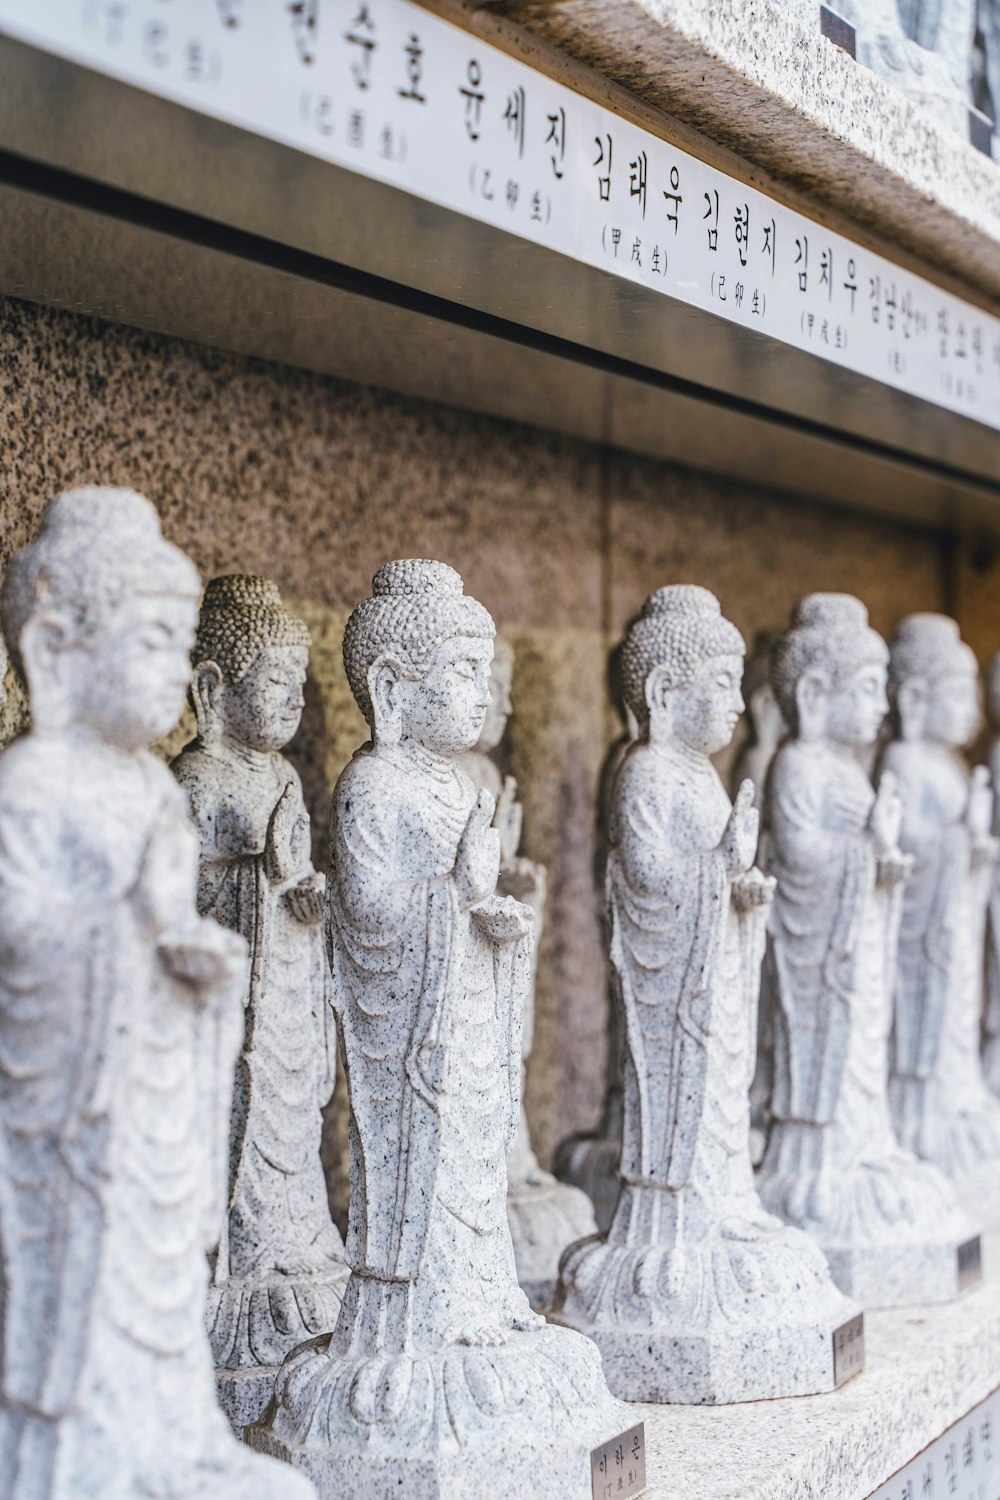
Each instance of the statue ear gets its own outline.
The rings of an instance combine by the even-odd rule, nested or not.
[[[925,679],[918,677],[912,677],[899,684],[895,692],[895,705],[903,739],[916,738],[922,735],[929,694]]]
[[[403,674],[402,666],[396,659],[382,654],[373,662],[367,672],[366,683],[372,708],[372,722],[373,738],[376,745],[385,746],[398,744],[402,735],[402,720],[397,699],[396,688]]]
[[[190,690],[191,701],[195,712],[198,732],[201,738],[210,738],[220,719],[221,713],[221,701],[224,688],[224,679],[222,671],[214,661],[209,660],[198,663],[194,669]]]
[[[671,690],[666,670],[663,666],[657,665],[648,673],[644,687],[644,695],[647,709],[651,715],[655,708],[662,713],[669,706]]]
[[[818,721],[831,686],[828,674],[818,669],[813,669],[804,673],[795,685],[795,700],[800,733],[808,737],[810,730],[818,726]]]

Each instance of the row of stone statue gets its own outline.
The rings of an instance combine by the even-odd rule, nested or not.
[[[4,634],[31,701],[31,727],[0,758],[0,1500],[295,1496],[358,1497],[590,1492],[589,1451],[632,1423],[619,1399],[714,1403],[832,1389],[835,1337],[862,1305],[941,1300],[959,1293],[959,1249],[999,1215],[1000,1105],[983,1085],[979,1054],[982,928],[995,858],[987,783],[967,777],[957,749],[975,730],[976,666],[951,621],[918,615],[899,628],[890,665],[901,738],[885,749],[877,794],[859,760],[885,717],[888,651],[854,598],[812,595],[774,652],[773,682],[790,730],[769,775],[762,874],[751,783],[731,803],[709,758],[730,742],[742,711],[743,640],[705,589],[674,585],[652,595],[623,641],[623,690],[636,727],[611,784],[606,875],[611,961],[624,1038],[620,1195],[608,1230],[595,1235],[589,1199],[537,1168],[520,1103],[545,872],[521,856],[517,789],[492,762],[509,706],[510,663],[488,614],[445,563],[404,559],[381,567],[344,632],[344,668],[372,735],[337,780],[327,881],[313,870],[302,787],[282,751],[299,726],[310,636],[268,580],[232,575],[202,587],[187,558],[163,540],[154,508],[129,490],[68,491],[50,505],[38,537],[11,560],[0,597]],[[350,1205],[346,1248],[331,1222],[318,1147],[339,1044],[350,1100]],[[749,1144],[764,929],[772,1046],[765,1157],[756,1183]],[[147,748],[172,728],[188,692],[198,733],[168,773]],[[234,1443],[214,1398],[253,1450]]]
[[[1000,0],[837,0],[830,8],[854,25],[857,60],[900,90],[949,130],[969,140],[969,109],[975,109],[992,123],[997,140],[997,111],[1000,106]],[[815,27],[818,8],[817,0],[780,0]]]

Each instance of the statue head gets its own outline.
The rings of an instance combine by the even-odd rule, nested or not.
[[[358,604],[348,620],[343,645],[345,668],[352,693],[372,731],[376,749],[409,740],[436,754],[452,756],[473,748],[480,738],[490,700],[489,684],[495,632],[493,620],[482,605],[464,594],[461,576],[443,562],[412,559],[387,562],[374,576],[371,596]]]
[[[700,753],[710,756],[730,743],[744,705],[741,689],[746,644],[737,628],[722,616],[718,600],[705,588],[675,584],[656,591],[646,601],[639,617],[631,624],[623,641],[622,680],[625,703],[635,716],[642,732],[655,742],[677,741]]]
[[[268,579],[245,575],[227,575],[212,579],[205,590],[192,659],[194,666],[191,693],[201,739],[207,743],[229,742],[263,753],[280,750],[292,739],[299,726],[304,702],[303,691],[309,659],[310,635],[306,625],[284,607],[277,585]]]
[[[743,684],[743,692],[757,745],[776,747],[787,733],[788,726],[774,691],[771,679],[772,654],[781,638],[780,633],[768,631],[756,633],[747,661]]]
[[[181,711],[190,675],[189,654],[194,637],[200,582],[193,565],[181,551],[164,540],[156,511],[147,499],[130,490],[97,486],[66,491],[49,504],[36,539],[16,553],[7,571],[0,600],[4,633],[15,663],[29,690],[33,726],[44,731],[77,730],[130,752],[148,745],[172,729]]]
[[[513,650],[502,637],[497,636],[494,641],[494,649],[490,681],[490,700],[481,732],[476,747],[478,751],[488,754],[501,743],[512,711],[511,693],[514,662]]]
[[[972,650],[962,641],[957,623],[947,616],[933,613],[915,613],[901,620],[891,640],[890,680],[893,705],[901,737],[906,740],[923,740],[955,748],[968,745],[977,733],[981,722],[978,664]]]
[[[772,681],[780,708],[801,741],[828,740],[854,749],[874,744],[888,708],[886,693],[888,650],[881,636],[870,627],[866,608],[858,598],[844,594],[809,594],[794,609],[790,628],[775,647],[772,657]]]

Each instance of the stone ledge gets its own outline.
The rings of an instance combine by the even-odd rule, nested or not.
[[[1000,1234],[984,1239],[985,1280],[957,1302],[935,1307],[865,1312],[866,1371],[832,1394],[719,1408],[636,1405],[629,1410],[646,1424],[648,1490],[643,1500],[834,1500],[864,1500],[925,1447],[1000,1386]]]
[[[992,304],[1000,297],[1000,166],[938,125],[899,91],[850,58],[798,15],[772,0],[537,0],[460,0],[466,12],[502,16],[751,163],[937,269],[944,277]]]

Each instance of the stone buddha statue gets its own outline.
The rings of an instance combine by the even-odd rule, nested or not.
[[[0,1488],[10,1500],[133,1500],[140,1495],[186,1500],[304,1500],[313,1492],[302,1476],[263,1461],[236,1443],[216,1402],[214,1371],[204,1321],[208,1252],[218,1238],[247,945],[196,911],[197,849],[181,790],[147,747],[175,726],[187,688],[201,582],[187,558],[163,539],[154,507],[128,489],[92,488],[65,492],[49,505],[36,539],[13,557],[1,593],[4,632],[31,699],[31,729],[0,755],[0,1147],[4,1165],[0,1202]]]
[[[248,939],[251,957],[246,994],[244,1042],[237,1065],[231,1132],[228,1200],[209,1293],[208,1323],[219,1379],[220,1398],[237,1431],[258,1417],[269,1400],[276,1368],[293,1346],[334,1326],[348,1275],[342,1240],[331,1220],[320,1154],[322,1111],[334,1091],[336,1038],[322,928],[323,879],[312,867],[309,822],[298,774],[281,752],[299,728],[310,641],[306,625],[284,608],[276,584],[262,578],[232,575],[211,579],[200,611],[191,690],[198,734],[171,767],[186,793],[200,841],[199,911]]]
[[[589,1484],[589,1449],[628,1424],[605,1386],[597,1350],[578,1335],[545,1325],[518,1285],[507,1214],[506,1154],[516,1139],[520,1111],[521,1013],[530,983],[532,908],[497,891],[502,853],[491,794],[475,788],[458,763],[481,736],[490,699],[494,623],[451,567],[429,560],[386,563],[348,621],[343,648],[348,682],[373,735],[340,776],[334,795],[326,917],[335,1009],[350,1098],[350,1211],[346,1251],[352,1274],[338,1322],[329,1336],[289,1354],[275,1384],[275,1403],[247,1440],[308,1470],[328,1493],[442,1493],[459,1473],[464,1491],[513,1497],[527,1481],[556,1489]]]
[[[818,1246],[762,1209],[754,1184],[749,1145],[749,1090],[755,1059],[757,1002],[766,917],[775,884],[753,865],[759,826],[751,781],[744,782],[733,806],[709,757],[729,744],[742,710],[743,640],[707,589],[671,585],[652,594],[626,636],[622,666],[626,699],[641,728],[622,764],[613,788],[606,882],[614,966],[626,1038],[621,1196],[608,1234],[570,1247],[563,1259],[555,1316],[598,1341],[611,1389],[630,1400],[718,1403],[832,1389],[834,1379],[830,1335],[855,1310],[833,1285]]]
[[[789,730],[771,682],[771,660],[773,651],[780,638],[779,632],[759,632],[755,638],[747,663],[743,689],[751,732],[738,757],[731,784],[735,792],[746,778],[754,785],[754,804],[759,810],[764,804],[764,795],[768,771],[776,753]],[[766,860],[761,860],[762,867],[766,869]]]
[[[596,1231],[593,1208],[584,1191],[557,1180],[540,1166],[533,1147],[522,1098],[517,1135],[507,1155],[507,1209],[519,1282],[536,1308],[548,1307],[557,1282],[559,1257],[570,1242]],[[513,776],[503,775],[494,757],[502,743],[510,717],[514,659],[512,649],[501,637],[496,637],[490,684],[490,702],[476,748],[461,758],[461,766],[476,787],[487,790],[497,803],[493,823],[500,836],[500,874],[497,894],[512,896],[532,907],[535,939],[530,982],[522,1012],[522,1055],[525,1066],[530,1058],[534,1027],[534,991],[535,969],[545,907],[546,869],[519,852],[524,815]]]
[[[900,846],[901,804],[894,777],[886,774],[876,795],[859,757],[875,741],[885,715],[888,652],[859,599],[840,594],[817,594],[801,601],[773,659],[774,688],[793,733],[774,760],[768,784],[769,869],[777,880],[767,972],[774,1037],[774,1066],[770,1133],[759,1180],[763,1203],[811,1234],[823,1248],[839,1286],[867,1306],[941,1301],[958,1293],[957,1249],[974,1231],[942,1175],[899,1145],[894,1134],[887,1095],[888,1052],[903,884],[912,862]]]
[[[937,1165],[951,1179],[970,1212],[989,1227],[1000,1227],[1000,1101],[986,1088],[980,1051],[983,1004],[985,926],[999,844],[992,833],[992,798],[988,770],[980,766],[970,774],[962,753],[980,726],[978,667],[972,651],[962,642],[956,622],[938,614],[916,614],[901,621],[891,642],[891,686],[897,736],[882,757],[882,777],[891,776],[899,787],[903,805],[901,843],[914,863],[904,891],[891,1063],[890,1098],[898,1135],[908,1148]]]

